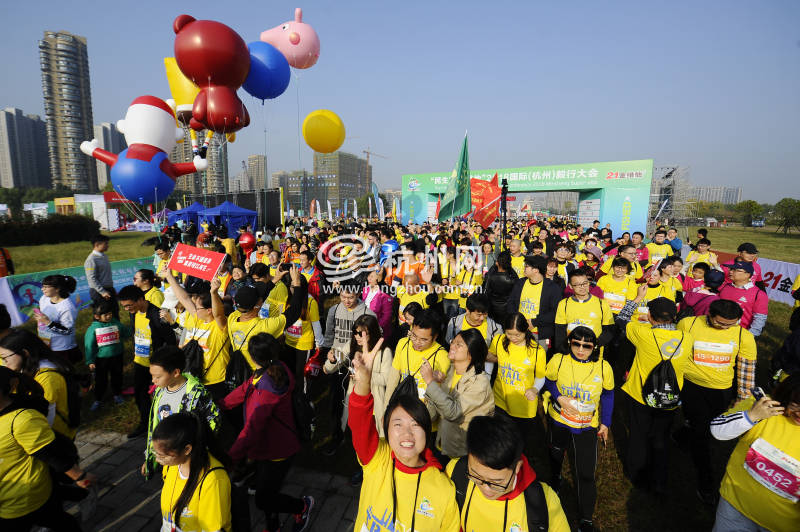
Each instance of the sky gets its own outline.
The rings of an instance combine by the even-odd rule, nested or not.
[[[654,158],[656,166],[678,165],[688,167],[690,181],[697,185],[743,186],[743,198],[773,203],[784,197],[800,197],[800,1],[675,1],[669,2],[611,1],[423,2],[310,1],[306,2],[181,1],[93,2],[18,1],[0,33],[4,78],[0,86],[0,107],[18,107],[27,113],[44,114],[37,44],[45,30],[65,30],[88,38],[94,123],[118,121],[134,97],[145,94],[170,97],[162,59],[173,54],[172,20],[181,13],[226,23],[248,42],[257,41],[261,32],[292,19],[295,7],[303,7],[304,20],[315,28],[322,42],[319,63],[307,70],[295,70],[286,93],[263,104],[240,89],[239,96],[250,111],[251,123],[228,148],[232,175],[250,153],[267,153],[269,172],[313,167],[313,154],[300,135],[300,122],[310,112],[321,107],[338,113],[348,132],[342,150],[361,155],[366,148],[387,158],[371,158],[374,179],[381,188],[399,188],[402,174],[450,171],[456,162],[464,133],[468,131],[471,169]]]

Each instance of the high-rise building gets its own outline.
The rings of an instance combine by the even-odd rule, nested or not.
[[[112,123],[104,122],[94,126],[94,138],[98,140],[98,147],[108,151],[117,154],[128,147],[123,134],[117,130],[116,125]],[[110,180],[110,167],[104,163],[96,160],[98,189],[103,190],[106,185]]]
[[[88,55],[86,38],[66,32],[45,31],[43,39],[39,41],[39,50],[50,162],[52,183],[74,190],[93,192],[97,191],[97,167],[94,160],[80,152],[80,142],[93,138],[93,124]]]
[[[330,154],[314,153],[314,168],[313,183],[308,190],[318,198],[322,206],[325,206],[325,201],[330,201],[334,209],[343,209],[344,201],[360,198],[371,191],[372,179],[372,168],[365,160],[346,152],[338,151]]]
[[[223,135],[215,134],[209,144],[206,156],[208,160],[208,169],[203,173],[207,193],[229,193],[229,184],[227,142]]]
[[[308,213],[311,201],[315,199],[320,201],[321,206],[325,206],[325,201],[327,198],[321,197],[312,189],[313,183],[312,178],[306,170],[296,170],[291,172],[281,171],[273,172],[271,183],[273,188],[283,188],[284,202],[289,202],[289,208],[297,212],[301,211]]]
[[[29,187],[50,187],[50,173],[45,122],[37,115],[24,115],[20,109],[14,108],[7,108],[0,111],[0,186],[6,188]]]
[[[266,188],[267,164],[266,156],[255,154],[253,155],[249,155],[247,161],[247,173],[250,185],[253,190],[262,190]]]
[[[176,178],[175,190],[181,194],[200,194],[204,193],[201,173],[195,172],[196,173],[187,174]],[[172,150],[169,156],[169,160],[174,163],[190,162],[193,158],[192,148],[189,129],[185,129],[184,134],[184,138],[182,142],[178,142]]]
[[[385,207],[388,211],[391,211],[394,200],[396,199],[399,207],[402,208],[402,189],[386,189],[381,192],[386,196],[388,203]]]

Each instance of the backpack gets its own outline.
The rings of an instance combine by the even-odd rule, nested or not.
[[[524,495],[527,513],[528,529],[532,532],[537,531],[547,531],[549,527],[549,513],[546,500],[541,482],[535,479],[524,491]],[[456,493],[456,498],[460,511],[463,512],[464,504],[466,499],[468,483],[467,470],[467,455],[458,459],[454,467],[451,475],[451,479],[455,485]]]
[[[247,339],[252,331],[258,324],[261,320],[255,319],[256,322],[247,333],[244,340],[238,347],[232,342],[232,347],[236,348],[232,350],[231,355],[226,371],[226,378],[225,380],[226,388],[229,392],[234,390],[248,380],[252,374],[252,370],[249,364],[245,358],[241,350],[242,346],[246,343]]]
[[[292,408],[297,435],[301,442],[311,442],[314,431],[315,410],[312,402],[308,398],[301,388],[296,385],[292,393]]]
[[[81,398],[82,387],[88,389],[91,383],[91,376],[87,374],[77,374],[71,369],[62,370],[46,368],[40,370],[39,373],[53,372],[57,373],[63,377],[65,381],[67,390],[67,402],[68,414],[66,417],[56,409],[56,414],[66,423],[69,428],[76,428],[80,425],[82,396]]]
[[[208,368],[205,367],[205,357],[204,350],[197,340],[193,338],[188,341],[181,349],[185,357],[185,364],[184,371],[192,375],[202,381],[206,374],[220,355],[228,341],[228,336],[226,335],[225,341],[220,349],[208,365]]]
[[[654,340],[662,360],[653,368],[645,380],[642,385],[642,397],[645,404],[653,408],[665,410],[670,410],[675,408],[680,405],[680,388],[676,374],[673,366],[671,360],[675,355],[680,353],[681,345],[684,339],[683,332],[680,340],[673,353],[669,358],[665,358],[657,339],[653,333]]]

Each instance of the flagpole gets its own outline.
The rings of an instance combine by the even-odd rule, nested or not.
[[[502,251],[506,241],[507,231],[507,205],[508,183],[507,179],[503,178],[502,182],[501,197],[502,221],[502,240],[500,249]]]

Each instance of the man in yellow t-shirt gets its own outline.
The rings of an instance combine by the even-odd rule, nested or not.
[[[674,252],[671,245],[665,242],[666,236],[666,231],[660,230],[655,232],[652,242],[645,245],[649,253],[649,265],[655,265],[665,258],[673,255]]]
[[[678,396],[683,385],[685,369],[689,361],[693,340],[691,334],[676,330],[674,323],[677,308],[674,302],[662,296],[648,302],[648,324],[630,320],[635,309],[645,298],[647,285],[640,285],[636,299],[627,303],[618,316],[618,321],[627,322],[625,333],[635,349],[634,359],[622,390],[629,396],[630,420],[630,432],[627,462],[628,472],[634,485],[649,485],[659,494],[666,494],[669,463],[669,434],[675,412],[679,403]],[[645,396],[643,390],[652,371],[663,362],[669,363],[674,373],[678,390],[661,386]]]
[[[467,433],[468,456],[451,460],[446,468],[446,472],[456,486],[456,499],[459,505],[461,530],[478,531],[505,530],[548,530],[552,532],[568,532],[570,528],[557,494],[546,484],[539,481],[523,452],[521,434],[510,420],[501,416],[476,416],[470,423]]]
[[[675,435],[678,442],[689,439],[692,458],[697,472],[698,486],[698,495],[706,504],[713,505],[716,501],[716,484],[711,461],[711,440],[710,421],[725,411],[731,403],[734,393],[734,367],[736,372],[738,399],[742,400],[750,395],[750,391],[755,385],[755,374],[757,350],[754,335],[739,325],[743,310],[736,302],[728,300],[715,300],[710,305],[706,316],[686,317],[678,323],[678,330],[688,332],[693,337],[692,357],[686,367],[684,384],[681,395],[684,416],[688,424],[688,429],[683,429]]]
[[[608,303],[609,307],[614,315],[618,314],[624,306],[626,302],[635,298],[638,290],[635,281],[628,275],[632,270],[631,262],[627,259],[623,257],[616,257],[611,260],[613,260],[612,271],[607,275],[602,276],[597,283],[597,287],[603,291],[603,299]]]
[[[161,319],[159,313],[159,308],[146,300],[141,289],[133,285],[129,285],[120,290],[118,298],[123,308],[130,313],[134,331],[134,395],[140,415],[140,423],[127,437],[132,438],[146,434],[151,401],[148,392],[151,382],[151,377],[149,369],[149,356],[164,345],[177,345],[177,340],[172,327]]]
[[[641,279],[643,276],[643,271],[641,266],[637,260],[637,256],[635,247],[631,245],[623,245],[618,248],[618,252],[616,256],[609,257],[602,265],[600,269],[603,273],[610,275],[615,258],[623,258],[630,262],[631,267],[627,275],[635,281]]]
[[[585,271],[579,269],[572,272],[569,277],[569,283],[575,295],[560,300],[558,305],[555,320],[555,346],[559,349],[565,349],[567,336],[575,327],[584,326],[591,328],[597,337],[597,345],[601,347],[607,345],[614,337],[614,316],[607,302],[595,296],[590,293],[591,283]]]
[[[522,243],[520,239],[514,237],[509,244],[509,251],[511,255],[511,260],[512,268],[516,273],[519,278],[523,277],[525,257],[521,251]]]
[[[409,273],[404,276],[404,281],[403,285],[397,288],[396,296],[399,301],[399,307],[398,318],[401,325],[406,323],[403,311],[408,304],[412,302],[419,303],[423,309],[429,308],[430,304],[429,296],[432,295],[419,283],[419,276],[415,273]]]
[[[554,334],[554,323],[557,306],[563,295],[561,288],[552,281],[544,277],[547,271],[547,260],[540,256],[527,256],[525,262],[524,277],[517,281],[508,298],[507,311],[510,314],[522,313],[529,322],[531,330],[535,333],[540,344],[546,347],[552,341]]]

